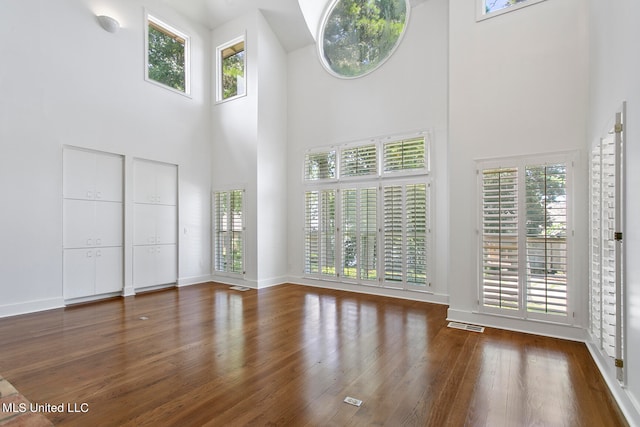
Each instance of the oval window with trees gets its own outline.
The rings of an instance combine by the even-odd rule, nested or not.
[[[403,35],[408,19],[409,5],[408,0],[335,0],[326,15],[320,30],[320,41],[319,46],[321,59],[326,68],[333,74],[340,77],[353,78],[365,75],[378,67],[388,59],[398,45]]]

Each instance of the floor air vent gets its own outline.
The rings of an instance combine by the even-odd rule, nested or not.
[[[448,327],[458,329],[475,332],[482,333],[484,332],[484,327],[455,322],[449,322]]]

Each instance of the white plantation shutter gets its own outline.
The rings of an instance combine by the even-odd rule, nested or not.
[[[518,203],[518,170],[513,168],[483,170],[482,175],[482,293],[484,306],[508,309],[519,309],[519,303]]]
[[[599,345],[602,346],[602,254],[603,256],[601,243],[602,237],[602,209],[601,198],[602,190],[601,145],[599,144],[593,149],[591,158],[590,205],[590,228],[591,232],[590,239],[590,259],[591,263],[590,280],[591,285],[590,290],[590,332]]]
[[[624,264],[625,258],[623,242],[624,188],[624,105],[622,111],[616,113],[614,127],[606,133],[592,152],[591,163],[592,178],[590,183],[591,215],[590,251],[591,261],[590,317],[589,328],[591,335],[603,354],[611,358],[616,368],[617,379],[621,382],[625,382],[624,368],[625,340],[624,321],[625,287]]]
[[[567,223],[566,166],[562,164],[550,164],[548,165],[528,166],[525,171],[526,187],[527,236],[526,241],[527,267],[526,290],[527,311],[567,315]]]
[[[426,144],[424,136],[410,139],[389,142],[383,143],[383,156],[382,165],[384,173],[406,171],[420,169],[426,169]]]
[[[219,272],[237,273],[242,274],[244,271],[244,236],[243,213],[243,190],[233,190],[231,191],[224,191],[214,192],[214,269]]]
[[[373,188],[364,188],[360,190],[360,204],[358,212],[360,213],[359,227],[359,278],[362,280],[376,280],[378,276],[377,273],[377,264],[378,260],[377,255],[377,238],[378,234],[377,217],[377,198],[378,190],[374,186]]]
[[[377,279],[377,188],[349,188],[341,190],[342,196],[342,276],[348,279],[358,279],[364,281],[372,281]]]
[[[324,190],[306,191],[305,196],[305,273],[335,276],[335,261],[336,225],[335,221],[336,215],[336,208],[335,204],[336,190],[331,189],[329,190]]]
[[[342,177],[349,177],[373,175],[377,175],[377,146],[374,144],[344,148],[341,152],[341,164],[340,173]]]
[[[383,211],[384,215],[383,235],[384,255],[383,262],[384,274],[383,279],[392,286],[403,283],[403,287],[412,287],[425,288],[427,284],[428,266],[428,237],[429,233],[428,214],[428,185],[424,183],[408,183],[404,184],[384,186],[382,190],[383,196]]]
[[[229,244],[230,248],[229,257],[229,267],[228,271],[235,273],[243,273],[244,269],[244,249],[243,244],[244,240],[243,209],[243,196],[244,192],[241,190],[234,190],[229,192],[229,222],[230,240]]]
[[[427,184],[411,184],[406,186],[406,242],[407,282],[415,285],[422,286],[426,285],[427,269],[427,246],[428,220],[427,216],[428,202]]]
[[[214,267],[216,271],[226,271],[226,267],[227,263],[226,258],[226,254],[228,250],[227,244],[228,220],[227,222],[228,203],[227,192],[214,192]]]
[[[304,176],[305,180],[313,181],[327,179],[336,179],[336,153],[334,149],[330,151],[307,153],[305,156],[305,162],[304,166],[305,170]]]
[[[319,273],[320,269],[319,258],[320,246],[319,235],[320,231],[319,210],[320,202],[319,195],[319,191],[306,191],[305,196],[305,272],[312,274]]]
[[[342,189],[342,262],[343,266],[342,271],[342,276],[353,280],[357,278],[358,256],[358,230],[357,226],[358,210],[358,189]]]
[[[403,282],[403,238],[404,234],[403,219],[403,207],[402,186],[398,185],[383,187],[383,203],[384,225],[383,229],[384,251],[384,280],[388,282]]]

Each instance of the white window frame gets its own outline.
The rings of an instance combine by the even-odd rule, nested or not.
[[[189,35],[160,19],[156,15],[145,10],[144,50],[145,55],[144,72],[144,77],[146,81],[153,84],[176,93],[189,97],[191,97],[191,44]],[[185,78],[185,90],[181,91],[149,77],[149,27],[150,23],[160,27],[167,32],[184,40],[185,60],[184,68]]]
[[[546,154],[496,159],[476,160],[478,205],[477,234],[478,308],[479,312],[523,319],[545,321],[563,324],[573,324],[573,314],[576,302],[576,286],[574,282],[574,205],[575,191],[574,186],[575,152],[560,152]],[[526,190],[525,167],[548,165],[564,163],[566,167],[566,257],[566,315],[541,313],[527,310],[527,285],[526,280],[527,276],[526,225]],[[483,170],[517,168],[518,226],[517,240],[518,244],[518,294],[517,309],[510,309],[484,306],[483,278]]]
[[[385,288],[411,290],[430,292],[432,279],[432,235],[431,228],[432,214],[431,181],[429,164],[430,132],[421,132],[390,137],[374,138],[326,148],[307,151],[303,160],[304,206],[304,259],[303,275],[310,278],[335,281],[347,284],[367,285]],[[343,217],[345,213],[343,203],[343,191],[353,189],[360,191],[366,188],[376,188],[376,224],[377,228],[376,243],[376,276],[374,280],[363,278],[358,273],[355,277],[344,277],[343,272],[344,242]],[[308,270],[307,247],[307,217],[306,194],[310,191],[322,191],[331,190],[336,191],[335,199],[334,256],[334,274],[322,273],[321,268],[314,272]],[[411,283],[407,277],[408,268],[407,259],[407,218],[406,193],[407,185],[425,185],[425,252],[425,260],[426,276],[424,285]],[[385,281],[384,248],[384,188],[389,186],[402,186],[402,194],[402,279],[398,281]],[[384,143],[409,140],[418,137],[424,137],[425,155],[424,168],[383,172],[383,153]],[[344,149],[376,145],[376,173],[372,174],[341,177],[342,155]],[[336,177],[312,180],[305,179],[306,163],[307,155],[317,153],[327,153],[335,151],[336,159]],[[356,237],[358,252],[362,236],[358,224]],[[360,214],[359,209],[356,215],[356,222],[359,222]],[[323,253],[322,249],[318,248],[320,258]],[[357,265],[355,269],[359,272],[361,266]]]
[[[247,95],[247,88],[248,80],[247,76],[248,72],[247,67],[247,38],[245,33],[235,38],[218,46],[216,49],[215,63],[216,75],[216,103],[223,103],[244,97]],[[239,43],[243,43],[244,47],[243,69],[244,73],[243,79],[244,81],[243,90],[235,95],[227,98],[223,98],[223,60],[222,55],[224,50]]]
[[[502,15],[511,12],[545,1],[546,0],[528,0],[517,3],[492,12],[486,12],[486,0],[476,0],[476,21],[480,21]]]
[[[228,190],[213,190],[212,197],[212,269],[215,274],[225,276],[225,275],[237,277],[245,274],[246,229],[245,226],[245,189],[236,188]],[[240,219],[241,223],[241,231],[242,235],[241,242],[242,247],[241,256],[242,266],[241,271],[234,271],[228,268],[222,269],[218,269],[218,262],[219,257],[218,248],[218,234],[219,230],[218,223],[218,210],[216,194],[223,194],[226,199],[227,207],[230,206],[231,193],[241,192],[242,215]],[[225,243],[227,247],[231,246],[233,223],[233,218],[227,213]],[[231,254],[227,254],[225,262],[227,266],[233,264]]]

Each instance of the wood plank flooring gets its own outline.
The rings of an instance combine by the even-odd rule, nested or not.
[[[231,426],[252,425],[313,426],[381,425],[397,426],[627,426],[584,344],[487,328],[483,334],[446,328],[446,306],[292,285],[242,292],[230,290],[228,286],[211,283],[27,315],[0,319],[0,373],[31,402],[51,405],[70,404],[79,411],[44,414],[57,426]],[[363,400],[361,408],[342,402],[347,395]]]

